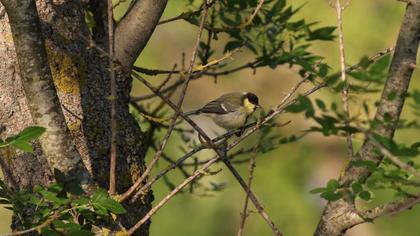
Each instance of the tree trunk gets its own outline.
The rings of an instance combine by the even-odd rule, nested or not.
[[[89,46],[89,32],[84,20],[84,7],[80,1],[63,0],[51,1],[37,0],[37,7],[50,68],[53,79],[65,118],[68,129],[88,171],[97,184],[104,188],[108,188],[111,131],[110,126],[110,103],[108,99],[110,88],[108,59],[102,55],[97,49]],[[11,31],[7,15],[0,16],[0,123],[4,130],[1,134],[2,138],[15,134],[33,123],[21,81],[19,67]],[[121,73],[117,73],[118,95],[117,106],[118,138],[117,171],[117,190],[121,192],[128,187],[140,176],[144,166],[144,150],[141,131],[138,125],[129,113],[128,107],[129,95],[131,88],[131,79]],[[35,144],[35,152],[30,154],[20,152],[10,148],[0,151],[0,163],[7,185],[15,190],[28,190],[36,184],[47,185],[55,179],[39,144]],[[123,221],[124,225],[129,226],[133,224],[150,208],[151,194],[145,198],[131,206],[128,214]],[[106,28],[98,22],[94,31],[98,33],[93,37],[97,46],[107,50],[108,46]],[[137,235],[147,235],[149,224],[145,224],[142,230],[137,231]],[[101,19],[106,19],[105,11],[98,10],[95,14]],[[16,230],[16,224],[12,227]]]

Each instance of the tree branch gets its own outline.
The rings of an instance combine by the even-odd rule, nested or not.
[[[378,134],[391,140],[397,127],[400,115],[403,107],[409,84],[413,71],[411,64],[416,62],[417,53],[420,36],[420,0],[415,0],[408,4],[397,42],[394,55],[390,66],[389,73],[379,104],[375,117],[376,125],[372,127],[371,132]],[[340,235],[348,229],[357,224],[357,217],[348,217],[356,214],[354,201],[341,199],[333,202],[329,202],[325,208],[317,228],[315,235],[319,236],[324,235]],[[342,187],[346,188],[356,181],[364,182],[371,173],[366,167],[356,167],[350,162],[346,168],[344,173],[339,180]],[[363,160],[372,161],[379,164],[383,157],[375,152],[376,147],[369,139],[365,139],[364,143],[355,157],[356,160]]]
[[[248,171],[249,173],[248,181],[248,185],[250,188],[252,183],[254,171],[256,166],[256,159],[258,151],[258,145],[256,145],[251,155],[251,157],[249,161]],[[244,230],[246,219],[248,216],[248,207],[249,197],[249,193],[246,193],[246,195],[243,210],[241,214],[241,219],[239,228],[237,234],[237,236],[242,236]]]
[[[113,60],[114,58],[114,24],[113,13],[112,0],[107,0],[108,31],[109,53],[109,67],[110,71],[109,71],[111,86],[110,93],[111,93],[110,97],[111,107],[111,141],[110,162],[109,193],[113,196],[116,192],[116,173],[117,151],[117,113],[116,108],[117,100],[116,82],[114,66]]]
[[[205,20],[207,16],[207,6],[203,13],[201,20],[199,31],[198,30],[195,46],[193,50],[189,67],[187,73],[187,78],[184,83],[182,90],[181,95],[176,106],[175,112],[171,119],[168,130],[164,137],[159,149],[155,154],[153,159],[141,176],[125,193],[121,195],[121,201],[123,201],[129,197],[140,185],[148,176],[150,172],[160,158],[176,124],[176,121],[181,112],[180,111],[181,106],[184,100],[186,92],[189,82],[191,78],[191,74],[194,65],[198,50],[199,44],[201,37]]]
[[[344,46],[343,32],[342,25],[342,16],[343,8],[341,7],[340,0],[336,0],[335,6],[337,14],[337,21],[339,37],[340,64],[341,68],[341,79],[344,84],[342,91],[342,95],[343,107],[345,122],[345,126],[350,127],[350,122],[349,99],[349,84],[346,77],[345,55]],[[351,158],[353,157],[353,147],[351,133],[347,132],[346,138],[347,146],[348,157]]]
[[[92,181],[73,142],[64,117],[53,81],[41,32],[41,28],[35,3],[35,0],[25,0],[19,1],[5,0],[1,0],[7,12],[11,28],[21,74],[22,80],[27,102],[34,124],[41,126],[46,128],[46,132],[41,136],[40,141],[43,151],[46,156],[50,167],[56,174],[60,173],[64,176],[66,181],[72,179],[79,179],[85,187],[92,187]]]
[[[129,11],[121,20],[115,30],[115,58],[121,63],[124,68],[128,68],[130,70],[135,61],[145,47],[151,36],[167,4],[167,0],[142,0],[140,1],[136,1]]]

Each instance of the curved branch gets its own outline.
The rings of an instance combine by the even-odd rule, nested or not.
[[[144,48],[149,40],[167,4],[167,0],[143,0],[141,1],[136,1],[128,13],[121,20],[115,30],[115,59],[122,63],[122,66],[126,68],[130,71],[133,64]]]

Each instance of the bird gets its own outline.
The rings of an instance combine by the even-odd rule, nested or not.
[[[229,131],[231,130],[235,130],[244,126],[247,120],[256,109],[260,107],[258,97],[254,93],[248,92],[233,92],[224,94],[216,99],[211,101],[204,106],[202,108],[185,113],[184,114],[188,116],[194,115],[198,115],[203,114],[208,116],[219,126]],[[238,136],[242,135],[243,130],[235,134]]]

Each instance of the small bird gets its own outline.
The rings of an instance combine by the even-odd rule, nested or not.
[[[196,115],[203,114],[207,115],[219,126],[228,130],[234,130],[244,126],[249,116],[260,106],[258,97],[254,94],[249,92],[234,92],[225,94],[214,100],[210,102],[200,109],[185,113],[185,115]]]

